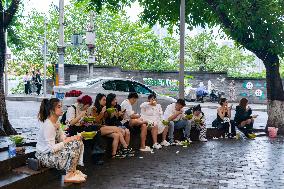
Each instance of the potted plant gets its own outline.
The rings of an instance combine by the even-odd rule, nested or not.
[[[12,135],[14,136],[10,136],[10,140],[15,144],[16,148],[16,153],[19,154],[23,154],[25,151],[25,147],[22,146],[23,142],[24,143],[23,139],[24,141],[24,137],[20,135]]]

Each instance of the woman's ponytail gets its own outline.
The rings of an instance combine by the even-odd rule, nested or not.
[[[49,114],[50,107],[50,103],[49,99],[43,99],[41,103],[40,108],[38,115],[38,119],[42,122],[43,122],[48,118]]]
[[[52,111],[55,111],[55,109],[57,105],[60,101],[59,99],[55,98],[51,98],[50,100],[48,99],[43,99],[41,103],[40,108],[38,115],[38,119],[42,122],[43,122],[50,116]]]

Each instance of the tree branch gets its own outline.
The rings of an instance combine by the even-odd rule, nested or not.
[[[241,29],[236,26],[234,26],[232,22],[224,11],[221,10],[218,6],[218,2],[217,2],[214,0],[206,0],[207,4],[211,7],[218,17],[222,23],[224,27],[228,29],[231,33],[232,34],[231,37],[236,31],[240,31]],[[249,36],[247,32],[244,32],[241,38],[237,37],[234,40],[241,44],[249,50],[253,52],[256,52],[256,49],[251,48],[250,45],[251,44],[253,43],[253,39],[251,38],[249,38]]]
[[[5,11],[4,16],[5,16],[4,20],[4,24],[3,24],[5,29],[7,29],[7,28],[11,22],[18,9],[20,2],[20,0],[12,0],[12,2],[8,9]]]

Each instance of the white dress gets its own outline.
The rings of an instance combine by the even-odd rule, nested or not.
[[[160,134],[164,131],[165,127],[163,123],[162,122],[163,118],[163,113],[162,108],[160,104],[158,104],[155,106],[150,105],[149,102],[145,102],[140,105],[141,111],[141,118],[144,120],[148,121],[148,123],[153,123],[158,126],[158,134]]]

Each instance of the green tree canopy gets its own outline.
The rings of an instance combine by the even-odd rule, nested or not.
[[[247,72],[253,67],[254,56],[244,54],[243,49],[234,46],[230,47],[226,45],[219,45],[216,41],[217,35],[216,37],[209,33],[204,32],[194,37],[187,36],[186,39],[185,52],[186,50],[186,62],[185,60],[186,69],[192,71],[211,71],[209,72],[225,71],[230,74],[238,72],[243,69],[243,74],[246,70]]]
[[[263,61],[266,68],[267,92],[269,117],[267,126],[276,126],[281,128],[280,132],[284,133],[284,95],[283,86],[279,71],[280,63],[279,58],[284,56],[284,0],[198,0],[185,0],[186,8],[186,22],[189,27],[200,26],[204,27],[207,26],[211,27],[219,25],[226,34],[237,43],[254,53],[259,58]],[[180,0],[137,0],[144,9],[141,16],[143,21],[152,25],[158,22],[163,25],[174,26],[179,24],[180,8]],[[109,6],[115,9],[121,9],[123,4],[128,5],[135,0],[126,0],[122,1],[112,0],[89,0],[90,4],[89,7],[98,10],[103,6]]]

